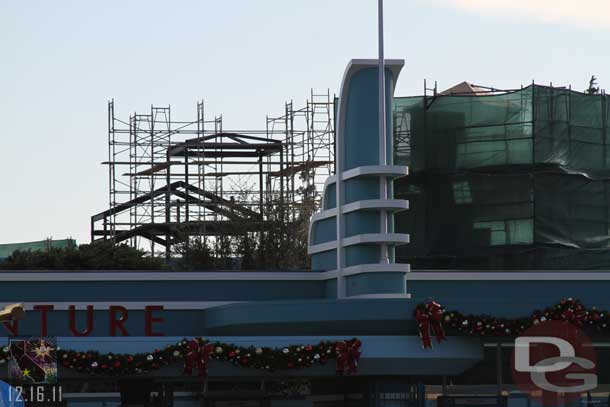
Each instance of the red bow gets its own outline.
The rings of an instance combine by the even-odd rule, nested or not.
[[[361,353],[360,351],[361,341],[357,339],[353,339],[348,341],[342,341],[337,343],[335,348],[336,356],[336,370],[338,374],[350,374],[357,373],[357,364]]]
[[[586,312],[581,305],[577,304],[575,307],[571,307],[571,306],[564,311],[561,316],[563,319],[577,326],[582,326],[583,323],[586,316]]]
[[[442,306],[438,303],[434,301],[430,301],[422,308],[418,308],[416,311],[415,317],[418,324],[418,329],[420,337],[422,341],[422,345],[424,349],[432,347],[432,343],[430,333],[431,328],[439,343],[446,338],[442,324],[443,312],[444,312]]]
[[[196,367],[198,371],[198,376],[203,377],[207,377],[207,369],[210,356],[213,350],[213,345],[208,343],[201,343],[196,340],[193,340],[188,343],[185,358],[184,375],[192,375],[194,367]]]

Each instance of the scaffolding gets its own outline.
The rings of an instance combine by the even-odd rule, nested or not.
[[[570,270],[587,269],[607,269],[610,262],[610,97],[603,92],[595,94],[580,93],[564,87],[532,85],[517,89],[505,90],[468,84],[457,85],[449,91],[428,93],[426,88],[423,96],[394,99],[393,111],[396,125],[407,120],[406,133],[394,133],[396,162],[409,165],[411,176],[395,181],[396,197],[409,200],[411,210],[396,214],[396,230],[412,233],[411,244],[398,248],[396,255],[398,261],[410,263],[414,269]]]
[[[329,93],[316,93],[312,90],[303,107],[295,108],[292,101],[286,103],[283,114],[274,118],[267,116],[265,128],[257,130],[224,130],[222,115],[207,120],[203,99],[196,104],[196,121],[177,121],[172,118],[171,106],[163,107],[152,106],[146,114],[133,113],[125,121],[116,116],[114,99],[108,103],[108,160],[102,163],[108,167],[108,209],[91,217],[91,241],[108,240],[118,243],[125,243],[154,255],[164,254],[170,256],[174,246],[194,237],[205,239],[247,232],[257,233],[263,231],[269,222],[290,222],[315,210],[320,202],[326,178],[334,173],[334,96]],[[281,217],[270,217],[266,210],[270,205],[280,209]]]

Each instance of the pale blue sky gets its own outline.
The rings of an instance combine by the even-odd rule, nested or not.
[[[106,1],[7,1],[0,2],[0,107],[1,139],[0,174],[1,180],[0,243],[74,236],[80,244],[88,242],[90,215],[107,208],[107,172],[100,162],[106,159],[106,102],[115,97],[119,115],[127,117],[131,111],[149,109],[150,104],[172,105],[174,118],[192,119],[196,100],[204,98],[209,115],[222,112],[226,128],[264,128],[266,114],[280,115],[285,100],[305,101],[311,87],[337,92],[345,65],[350,58],[376,57],[376,0],[338,0]],[[610,88],[610,12],[607,0],[484,0],[386,0],[386,57],[407,60],[397,90],[398,95],[421,93],[424,78],[438,81],[441,89],[463,80],[499,87],[514,87],[531,82],[569,84],[583,90],[592,72],[600,78],[600,85]]]

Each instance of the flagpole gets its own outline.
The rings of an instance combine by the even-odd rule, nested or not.
[[[378,122],[379,144],[379,165],[383,166],[387,165],[386,146],[386,117],[385,78],[384,44],[383,29],[383,0],[378,0],[378,49],[379,53],[378,68]],[[382,209],[380,212],[380,234],[388,234],[388,212]],[[380,177],[380,200],[388,200],[387,182],[386,177]],[[380,262],[385,264],[389,263],[388,248],[387,244],[381,244]]]

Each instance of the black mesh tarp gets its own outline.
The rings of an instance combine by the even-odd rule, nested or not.
[[[398,249],[397,260],[412,263],[414,268],[565,269],[587,269],[610,268],[610,161],[608,157],[608,96],[586,95],[564,89],[532,86],[519,91],[499,95],[481,96],[446,96],[394,99],[395,162],[411,166],[412,175],[396,182],[396,195],[410,200],[412,210],[396,215],[396,231],[411,233],[412,244]]]

